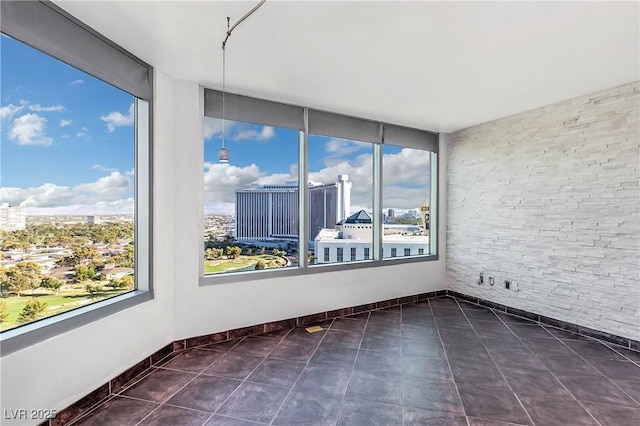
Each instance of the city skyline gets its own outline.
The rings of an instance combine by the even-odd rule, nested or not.
[[[222,120],[205,116],[204,123],[204,214],[233,214],[236,189],[274,185],[279,185],[298,180],[298,154],[299,132],[295,130],[226,120],[225,146],[230,152],[230,163],[218,163],[217,153],[222,144]],[[352,184],[352,213],[361,209],[372,211],[373,169],[373,144],[332,137],[310,134],[308,138],[308,181],[323,184],[334,183],[338,175],[347,174]],[[384,144],[383,149],[384,183],[383,205],[385,209],[392,208],[402,212],[418,208],[429,195],[430,189],[429,152]]]

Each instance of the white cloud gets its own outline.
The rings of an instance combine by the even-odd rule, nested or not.
[[[110,112],[106,115],[99,118],[106,123],[108,132],[113,132],[117,127],[124,126],[128,126],[133,125],[134,121],[134,104],[132,103],[126,115],[118,111],[114,112]]]
[[[231,202],[235,202],[235,190],[240,189],[263,185],[282,184],[293,180],[297,180],[297,176],[290,173],[267,174],[260,170],[259,166],[254,163],[244,167],[240,167],[225,163],[212,163],[206,162],[204,166],[205,170],[204,175],[204,183],[205,201]]]
[[[113,172],[109,175],[102,177],[94,182],[80,184],[73,187],[49,183],[36,187],[25,188],[5,187],[0,188],[0,199],[10,204],[26,207],[56,207],[80,204],[84,205],[100,203],[114,203],[125,198],[132,189],[132,180],[118,172]]]
[[[372,151],[372,143],[353,141],[337,138],[333,138],[325,143],[325,151],[329,154],[322,160],[325,166],[330,167],[341,163],[345,161],[345,157],[360,151],[371,153]]]
[[[80,79],[76,79],[78,80],[75,80],[69,83],[72,85],[79,85],[84,84],[84,80]]]
[[[204,139],[210,139],[217,135],[222,134],[223,126],[223,121],[220,119],[209,117],[204,117]],[[229,135],[231,131],[237,124],[237,122],[230,120],[225,120],[225,130],[227,135]]]
[[[0,120],[9,119],[10,119],[18,112],[23,109],[24,105],[18,106],[12,104],[11,104],[1,107],[0,108]]]
[[[111,168],[98,164],[96,164],[91,167],[92,170],[96,170],[104,172],[111,172],[118,171],[118,169],[116,168]]]
[[[11,129],[9,132],[9,138],[12,140],[17,140],[19,145],[49,146],[53,141],[53,139],[45,135],[46,118],[40,116],[36,114],[26,114],[13,120]]]
[[[88,128],[86,127],[82,127],[79,132],[76,133],[76,137],[79,138],[88,138]]]
[[[59,125],[61,126],[59,127],[64,127],[68,126],[72,124],[72,120],[60,120]]]
[[[62,112],[66,109],[61,105],[42,106],[39,104],[35,104],[30,106],[29,107],[30,110],[36,112]]]
[[[384,173],[383,208],[417,209],[429,195],[429,152],[408,149],[404,149],[397,153],[384,155]],[[231,207],[235,201],[235,190],[268,184],[281,184],[297,180],[297,165],[292,165],[288,173],[266,174],[256,163],[245,167],[239,167],[226,163],[204,163],[204,186],[205,208],[206,213],[230,214]],[[373,174],[372,154],[368,153],[359,155],[351,160],[343,159],[309,173],[309,180],[325,184],[336,182],[339,174],[347,174],[352,183],[351,196],[352,210],[363,209],[371,211],[372,207]]]
[[[270,126],[263,126],[260,131],[252,130],[243,130],[238,132],[233,138],[235,140],[242,140],[249,139],[259,141],[263,141],[271,139],[275,136],[275,132],[274,127]]]

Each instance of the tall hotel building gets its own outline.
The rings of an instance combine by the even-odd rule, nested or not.
[[[7,203],[2,203],[0,206],[0,230],[11,231],[18,230],[22,230],[26,229],[26,219],[24,209],[23,207],[15,206],[11,206]]]
[[[259,188],[236,190],[236,238],[240,241],[249,241],[263,239],[296,239],[298,235],[299,214],[298,203],[298,184],[288,184],[286,185],[266,185]],[[308,240],[312,241],[321,229],[334,227],[337,223],[348,216],[350,207],[350,194],[351,184],[348,180],[348,175],[339,175],[337,183],[327,184],[309,184],[309,219]]]

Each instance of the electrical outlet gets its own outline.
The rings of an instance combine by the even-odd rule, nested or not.
[[[494,286],[494,277],[490,276],[489,277],[489,284],[490,286]]]
[[[484,283],[484,274],[482,273],[480,273],[479,277],[478,284],[481,285]]]
[[[511,287],[511,281],[507,280],[505,280],[505,287],[508,291]]]
[[[519,292],[519,287],[518,282],[512,281],[511,284],[511,290],[517,292]]]

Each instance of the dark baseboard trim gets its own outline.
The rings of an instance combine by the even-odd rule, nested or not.
[[[459,299],[482,306],[534,321],[566,331],[576,334],[594,338],[630,349],[640,351],[640,342],[635,340],[594,329],[559,320],[530,312],[514,308],[504,305],[461,293],[451,290],[447,290],[447,295]]]
[[[431,292],[390,299],[363,305],[348,307],[309,315],[256,325],[174,341],[168,344],[109,381],[68,407],[58,412],[55,418],[43,422],[38,426],[63,426],[77,420],[116,394],[129,384],[137,380],[149,372],[152,367],[163,364],[169,359],[189,348],[227,341],[247,336],[259,335],[295,327],[302,327],[341,317],[407,304],[425,301],[434,298],[447,296],[448,290],[440,290]]]

